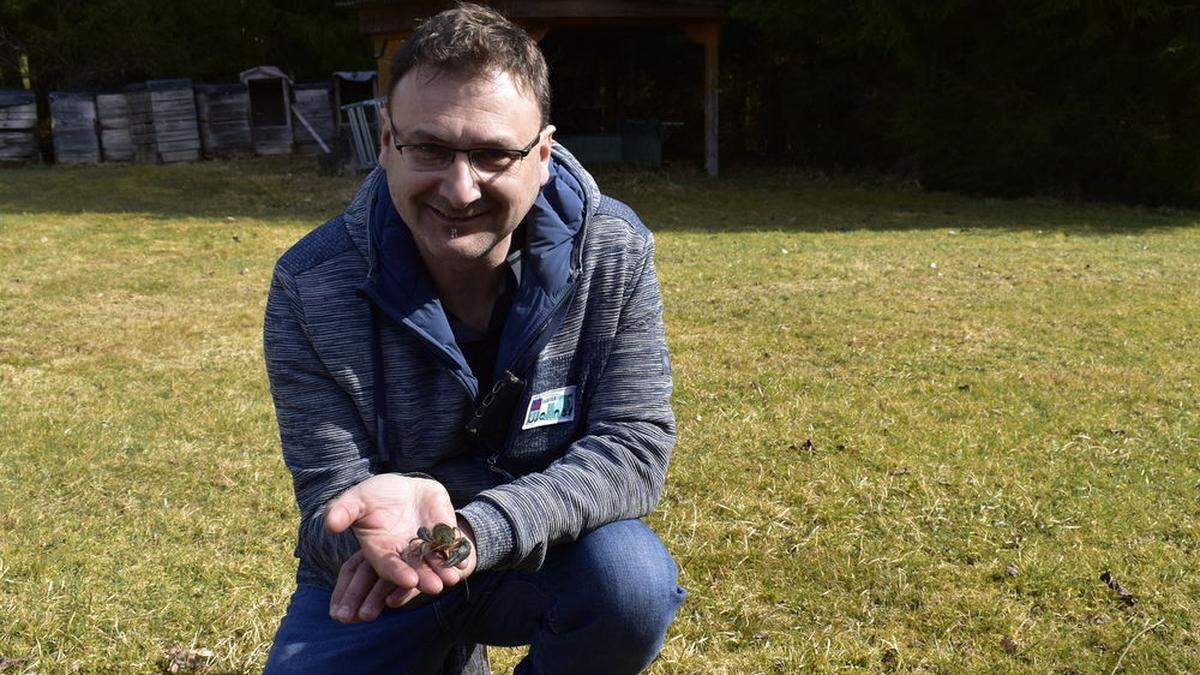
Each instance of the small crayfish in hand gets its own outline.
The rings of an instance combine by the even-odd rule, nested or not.
[[[465,537],[461,536],[456,528],[444,523],[438,523],[431,529],[423,526],[418,528],[416,537],[410,540],[409,545],[419,542],[418,548],[422,557],[432,553],[441,558],[443,567],[451,567],[460,563],[468,557],[471,551],[471,544]]]

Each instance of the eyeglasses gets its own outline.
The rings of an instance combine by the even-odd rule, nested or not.
[[[452,164],[457,154],[466,153],[470,165],[480,177],[496,176],[509,170],[528,155],[541,137],[543,129],[523,148],[519,150],[499,148],[480,148],[460,149],[432,143],[411,143],[407,144],[395,142],[397,136],[394,124],[389,116],[389,123],[395,148],[409,167],[416,171],[438,171],[443,170]]]

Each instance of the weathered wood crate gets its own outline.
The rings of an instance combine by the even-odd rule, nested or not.
[[[130,128],[131,119],[128,97],[124,92],[98,94],[95,98],[100,131],[100,139],[103,162],[131,161],[134,157],[134,148]]]
[[[60,163],[98,163],[101,157],[97,124],[95,97],[91,94],[67,92],[50,92],[49,97],[52,125],[52,134],[56,161]]]
[[[0,90],[0,162],[26,161],[37,160],[39,156],[36,137],[37,115],[36,97],[33,92],[18,90]]]
[[[129,85],[126,89],[125,94],[129,117],[129,131],[134,161],[141,163],[154,163],[158,161],[153,114],[149,93],[144,83]]]
[[[201,145],[195,98],[190,79],[154,80],[128,86],[125,91],[129,117],[129,133],[135,161],[148,163],[163,162],[194,161],[200,159]]]
[[[249,117],[249,95],[246,86],[241,84],[225,85],[198,85],[194,88],[203,150],[207,156],[223,156],[253,151],[253,146]]]
[[[196,161],[200,159],[201,144],[194,93],[191,80],[183,79],[168,80],[154,80],[146,82],[153,118],[157,148],[158,162]]]
[[[334,144],[335,128],[332,104],[332,92],[330,83],[303,83],[293,86],[294,98],[293,110],[301,114],[304,119],[321,138],[327,148]],[[315,154],[325,152],[303,123],[297,123],[292,126],[297,151],[304,154]]]

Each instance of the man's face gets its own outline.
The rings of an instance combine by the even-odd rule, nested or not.
[[[449,166],[440,170],[421,170],[394,148],[394,144],[428,143],[462,149],[486,148],[521,149],[538,136],[542,119],[535,99],[518,88],[508,73],[484,74],[437,73],[432,79],[428,70],[416,68],[401,78],[391,95],[392,126],[384,120],[380,156],[395,207],[411,231],[426,265],[466,271],[502,261],[508,250],[509,238],[535,201],[540,188],[548,179],[553,126],[543,131],[530,153],[501,174],[480,176],[464,153],[457,153]]]

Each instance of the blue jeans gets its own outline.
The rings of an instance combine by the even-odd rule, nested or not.
[[[494,571],[477,574],[428,603],[414,608],[387,609],[374,621],[343,626],[329,617],[330,590],[306,585],[298,587],[279,628],[266,668],[266,673],[440,673],[457,671],[466,659],[466,645],[531,646],[514,673],[637,673],[656,657],[667,630],[686,594],[676,583],[676,565],[654,533],[638,519],[607,524],[573,542],[552,548],[542,568],[535,572]]]

